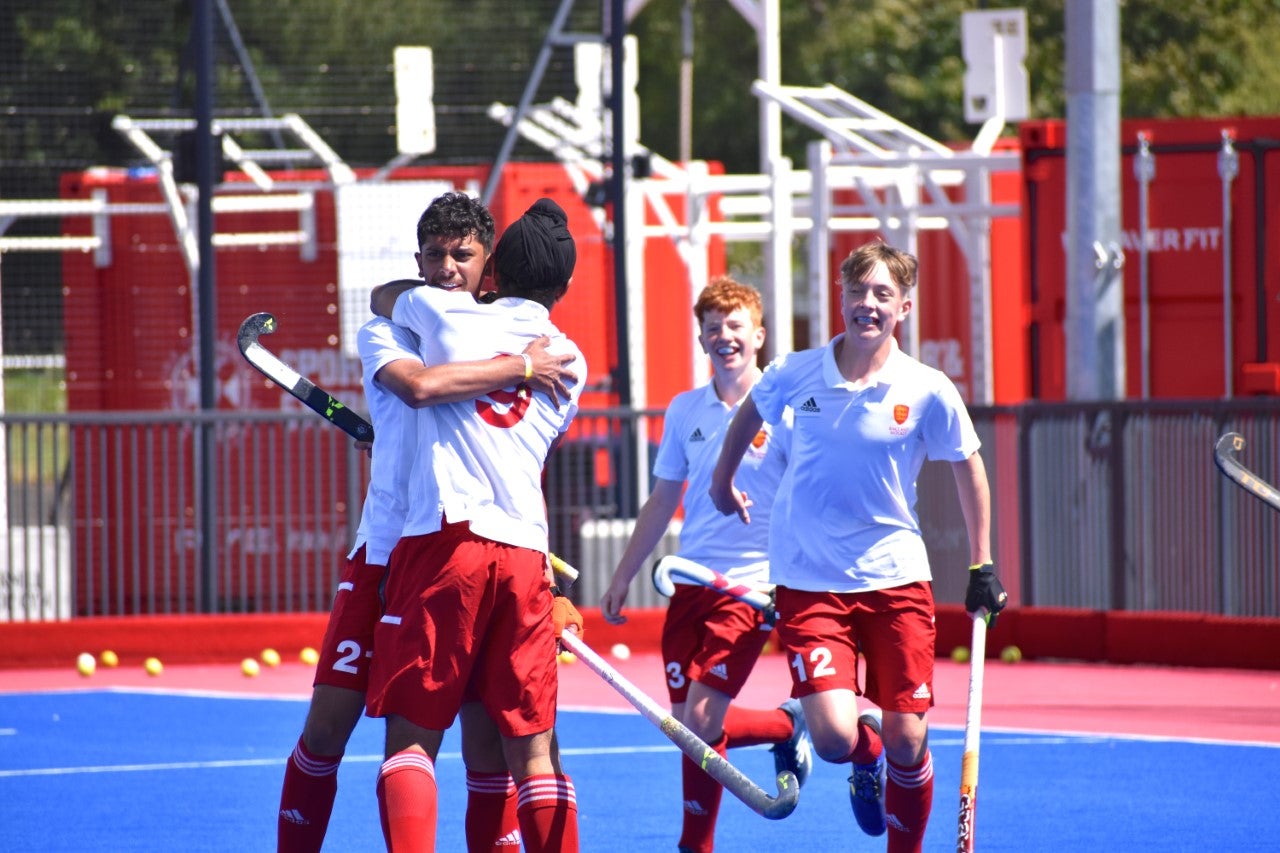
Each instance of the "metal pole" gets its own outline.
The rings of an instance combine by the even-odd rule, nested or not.
[[[1229,398],[1234,395],[1233,335],[1232,318],[1233,310],[1232,287],[1232,217],[1231,196],[1233,183],[1239,172],[1239,159],[1231,132],[1225,129],[1221,132],[1222,146],[1218,156],[1218,169],[1222,182],[1223,260],[1223,304],[1224,396]]]
[[[1138,137],[1139,148],[1134,160],[1134,173],[1139,185],[1139,275],[1140,297],[1141,393],[1144,400],[1149,399],[1151,394],[1150,377],[1150,309],[1149,286],[1149,246],[1148,241],[1149,219],[1149,197],[1150,185],[1155,176],[1155,161],[1150,149],[1150,137],[1144,132],[1139,132]]]
[[[493,163],[481,196],[481,201],[487,206],[491,205],[505,166],[515,146],[518,136],[518,126],[528,112],[550,61],[554,47],[562,43],[561,35],[575,0],[562,0],[540,49],[520,100],[503,140],[500,150]],[[612,6],[618,5],[614,0],[610,0]]]
[[[612,133],[611,172],[609,180],[609,194],[612,204],[613,225],[612,234],[617,350],[617,364],[615,370],[615,387],[618,393],[618,404],[624,408],[632,405],[631,372],[629,367],[630,339],[627,306],[628,281],[626,252],[627,236],[626,172],[625,75],[625,0],[610,0],[608,26],[611,72],[611,90],[609,94]]]
[[[684,0],[681,15],[682,37],[682,53],[680,69],[680,160],[684,165],[692,161],[692,101],[694,46],[693,7],[694,0]]]
[[[196,95],[195,112],[196,123],[195,152],[198,193],[197,222],[199,264],[196,273],[200,406],[202,412],[216,409],[217,396],[216,377],[216,307],[212,199],[215,186],[212,125],[214,106],[213,31],[213,0],[196,0],[192,27],[195,32]],[[214,423],[205,419],[200,425],[197,474],[199,478],[200,570],[203,610],[214,613],[217,609],[217,586],[216,507],[217,495]]]
[[[1126,389],[1122,254],[1120,247],[1120,162],[1119,141],[1120,49],[1118,0],[1073,0],[1065,5],[1066,36],[1067,140],[1068,187],[1067,198],[1067,390],[1070,400],[1122,399]]]

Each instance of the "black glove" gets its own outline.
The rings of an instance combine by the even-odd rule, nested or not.
[[[985,609],[988,614],[986,618],[988,628],[995,628],[997,613],[1006,607],[1007,595],[995,573],[993,563],[970,566],[968,583],[965,598],[965,607],[968,612],[975,613]]]

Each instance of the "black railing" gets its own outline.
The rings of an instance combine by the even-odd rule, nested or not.
[[[368,475],[367,460],[344,435],[308,413],[228,412],[185,414],[119,413],[1,416],[8,477],[0,529],[5,566],[0,573],[0,620],[18,621],[142,614],[326,611],[357,522]],[[1247,437],[1242,460],[1266,480],[1280,470],[1280,401],[1189,402],[1185,403],[1043,404],[973,410],[992,487],[995,555],[1018,603],[1049,607],[1170,611],[1280,617],[1280,514],[1218,474],[1212,460],[1214,440],[1229,429]],[[614,410],[583,411],[546,465],[546,492],[552,549],[583,572],[575,594],[580,604],[595,606],[616,564],[647,491],[649,468],[661,431],[661,413]],[[938,601],[961,601],[968,544],[949,467],[943,463],[928,463],[920,477],[918,511],[933,567]],[[197,508],[201,470],[193,462],[200,429],[213,436],[217,505],[209,531]],[[632,591],[632,606],[663,604],[642,573]],[[678,543],[678,519],[659,550],[666,553]],[[212,536],[213,565],[203,565],[201,543]]]

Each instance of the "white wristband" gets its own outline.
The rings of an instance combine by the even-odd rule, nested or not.
[[[524,378],[526,381],[531,379],[533,375],[533,365],[531,356],[526,353],[521,353],[520,356],[523,360],[524,364]]]

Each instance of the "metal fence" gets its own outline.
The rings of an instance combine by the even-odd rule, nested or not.
[[[118,413],[2,416],[7,482],[0,546],[0,621],[50,620],[104,615],[326,611],[356,525],[367,478],[367,460],[343,435],[309,413],[216,412],[207,414]],[[1280,616],[1280,515],[1218,474],[1211,458],[1215,438],[1229,428],[1247,436],[1246,462],[1263,476],[1280,468],[1280,402],[1250,403],[1038,405],[973,410],[994,495],[996,557],[1023,605]],[[662,422],[658,412],[584,411],[546,466],[546,489],[552,548],[583,571],[574,595],[581,604],[596,604],[625,545],[643,497]],[[928,462],[921,476],[919,514],[935,572],[938,601],[962,601],[968,542],[948,465]],[[631,606],[653,606],[664,602],[643,574],[632,586]],[[214,459],[202,464],[200,431],[211,430]],[[654,558],[678,545],[678,519]],[[216,508],[206,515],[198,504],[205,493],[217,494]],[[211,493],[200,487],[206,471],[218,481]]]

